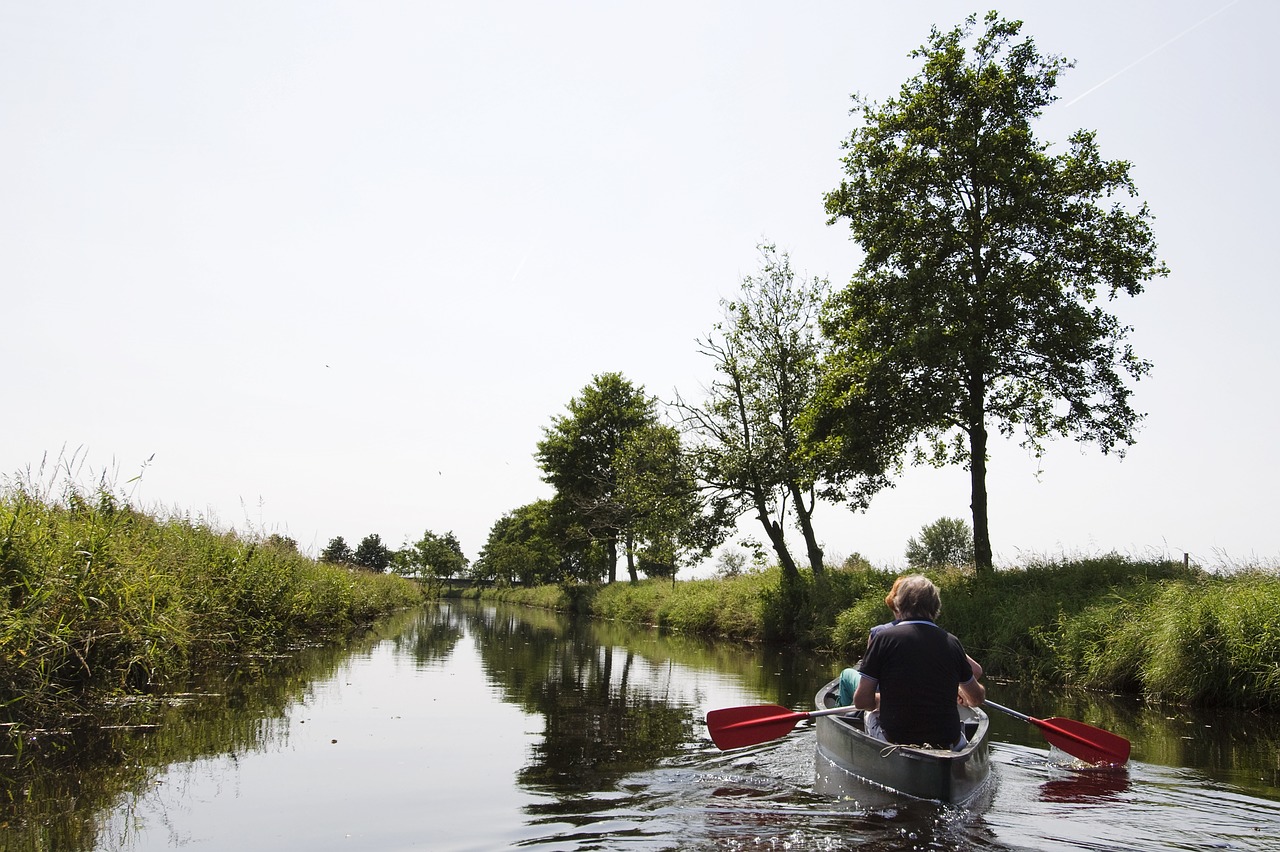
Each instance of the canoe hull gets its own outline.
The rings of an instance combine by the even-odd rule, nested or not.
[[[862,713],[856,713],[815,717],[818,752],[834,765],[859,778],[914,798],[961,804],[969,800],[982,788],[990,773],[988,734],[989,720],[983,710],[961,706],[960,713],[970,744],[961,751],[894,746],[866,734],[862,727]],[[814,699],[818,710],[837,706],[838,679],[821,688]]]

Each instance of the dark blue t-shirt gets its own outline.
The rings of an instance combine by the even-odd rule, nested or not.
[[[969,681],[973,675],[964,650],[957,638],[931,622],[906,620],[878,630],[859,667],[861,674],[876,680],[880,696],[880,723],[890,742],[918,745],[927,744],[942,748],[950,747],[959,740],[961,731],[957,702],[957,690],[960,684]]]

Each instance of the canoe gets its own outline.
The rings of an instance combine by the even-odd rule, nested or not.
[[[981,709],[959,706],[962,725],[969,742],[961,751],[892,745],[867,734],[863,728],[863,711],[815,717],[818,753],[837,767],[868,782],[914,798],[959,804],[967,802],[982,788],[990,773],[989,745],[988,741],[989,719]],[[816,709],[821,710],[836,707],[839,682],[837,678],[821,688],[815,696]]]

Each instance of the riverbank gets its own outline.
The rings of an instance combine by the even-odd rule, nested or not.
[[[1260,710],[1280,710],[1280,576],[1272,570],[1248,569],[1217,575],[1174,561],[1139,561],[1118,555],[1071,561],[1037,561],[982,577],[956,570],[927,572],[941,588],[943,608],[939,623],[960,638],[990,676],[1057,684],[1104,692],[1138,694],[1151,701]],[[832,651],[853,662],[862,654],[870,627],[890,619],[883,598],[896,575],[865,566],[803,575],[800,586],[784,590],[778,570],[721,579],[619,583],[601,587],[553,587],[494,589],[469,594],[750,642],[779,642]]]
[[[106,701],[159,688],[212,662],[304,644],[369,622],[378,616],[422,601],[418,585],[403,578],[319,563],[298,552],[291,542],[278,536],[257,540],[218,530],[188,517],[159,518],[135,509],[106,490],[91,494],[73,488],[59,501],[17,487],[0,494],[0,719],[27,728],[95,709]]]

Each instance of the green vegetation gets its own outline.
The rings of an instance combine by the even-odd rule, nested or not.
[[[1077,130],[1060,154],[1036,136],[1032,124],[1057,98],[1053,89],[1071,61],[1039,52],[1033,39],[1020,37],[1021,22],[1004,20],[995,11],[985,17],[986,31],[974,35],[975,16],[947,32],[934,28],[926,45],[911,53],[923,66],[883,105],[855,95],[860,124],[845,143],[845,181],[825,198],[830,221],[845,220],[866,256],[848,286],[827,302],[822,329],[832,342],[823,389],[812,416],[819,442],[853,431],[903,431],[923,441],[914,458],[936,464],[963,464],[970,472],[977,570],[993,570],[986,486],[989,428],[1022,433],[1024,446],[1038,454],[1049,437],[1069,437],[1121,452],[1132,441],[1141,415],[1130,406],[1131,387],[1152,365],[1136,356],[1126,338],[1130,329],[1107,308],[1118,295],[1137,296],[1147,282],[1168,273],[1157,257],[1148,207],[1138,202],[1129,162],[1103,160],[1092,131]],[[859,473],[862,460],[827,459],[829,479],[848,467]]]
[[[709,554],[723,537],[721,529],[728,520],[707,506],[681,446],[679,432],[658,422],[655,400],[619,373],[598,374],[567,406],[567,414],[555,416],[537,446],[536,456],[545,480],[557,490],[554,499],[514,510],[495,525],[478,562],[483,571],[498,575],[514,573],[509,558],[522,551],[535,555],[550,554],[551,579],[540,577],[541,582],[565,580],[592,582],[605,576],[615,583],[619,556],[624,555],[629,579],[634,583],[642,570],[647,576],[674,576],[681,564],[690,564]]]
[[[798,578],[798,561],[785,539],[784,526],[789,514],[804,540],[808,566],[815,574],[824,571],[823,554],[811,521],[819,487],[812,460],[801,452],[801,433],[797,423],[819,380],[821,346],[816,321],[829,288],[825,279],[797,280],[787,254],[768,244],[759,246],[763,261],[759,275],[743,277],[739,298],[720,301],[724,318],[699,345],[700,352],[711,359],[716,373],[700,406],[678,398],[673,407],[692,443],[698,474],[721,512],[734,518],[750,511],[759,522],[788,581]],[[833,499],[844,499],[858,489],[828,485],[823,492]],[[885,483],[880,479],[864,493],[870,494]],[[859,483],[859,477],[847,477],[839,482]]]
[[[814,511],[821,500],[861,510],[909,464],[961,464],[970,471],[972,526],[934,531],[943,549],[922,540],[909,558],[918,565],[971,564],[980,574],[995,571],[989,529],[986,468],[992,431],[1021,437],[1023,446],[1038,456],[1049,440],[1068,437],[1120,455],[1134,440],[1142,415],[1131,406],[1132,388],[1153,366],[1132,351],[1129,327],[1109,311],[1110,300],[1141,295],[1147,283],[1168,275],[1126,160],[1104,160],[1092,131],[1078,130],[1057,147],[1035,131],[1071,61],[1041,52],[1020,24],[991,12],[980,32],[976,15],[950,30],[933,28],[926,43],[910,54],[921,66],[884,104],[855,95],[859,126],[844,142],[843,181],[824,198],[829,223],[846,222],[864,257],[848,284],[833,291],[827,279],[796,276],[787,253],[765,242],[759,273],[743,277],[739,293],[721,302],[723,318],[696,344],[715,372],[701,400],[676,396],[663,410],[620,373],[599,374],[546,430],[535,454],[554,497],[514,509],[495,524],[473,574],[476,580],[512,578],[540,583],[616,581],[619,556],[626,555],[629,578],[671,576],[722,544],[739,519],[759,521],[785,580],[777,601],[782,635],[803,632],[805,590],[801,570],[818,577],[827,571]],[[662,414],[681,428],[678,434],[658,421]]]
[[[402,578],[319,563],[299,553],[290,540],[277,536],[254,542],[185,518],[157,518],[135,509],[103,487],[93,494],[69,486],[63,500],[51,500],[28,487],[15,486],[0,495],[0,707],[8,720],[29,724],[97,704],[110,695],[157,688],[214,659],[279,647],[370,621],[377,615],[421,601],[419,586]]]
[[[1151,700],[1255,709],[1280,709],[1280,573],[1253,568],[1221,577],[1172,561],[1139,561],[1116,555],[1071,561],[1038,561],[985,575],[954,568],[925,571],[939,585],[943,598],[942,625],[961,639],[991,677],[1064,684],[1088,690],[1140,694]],[[474,591],[474,595],[555,609],[587,612],[598,618],[649,624],[684,632],[756,642],[780,641],[832,652],[851,662],[863,653],[870,628],[891,618],[882,600],[896,575],[855,562],[817,575],[801,571],[799,583],[784,582],[782,570],[754,571],[731,577],[674,583],[659,581],[599,586],[511,588]]]
[[[959,518],[943,517],[923,526],[919,535],[908,540],[905,555],[909,566],[916,569],[974,565],[974,544],[972,532],[967,522]]]

